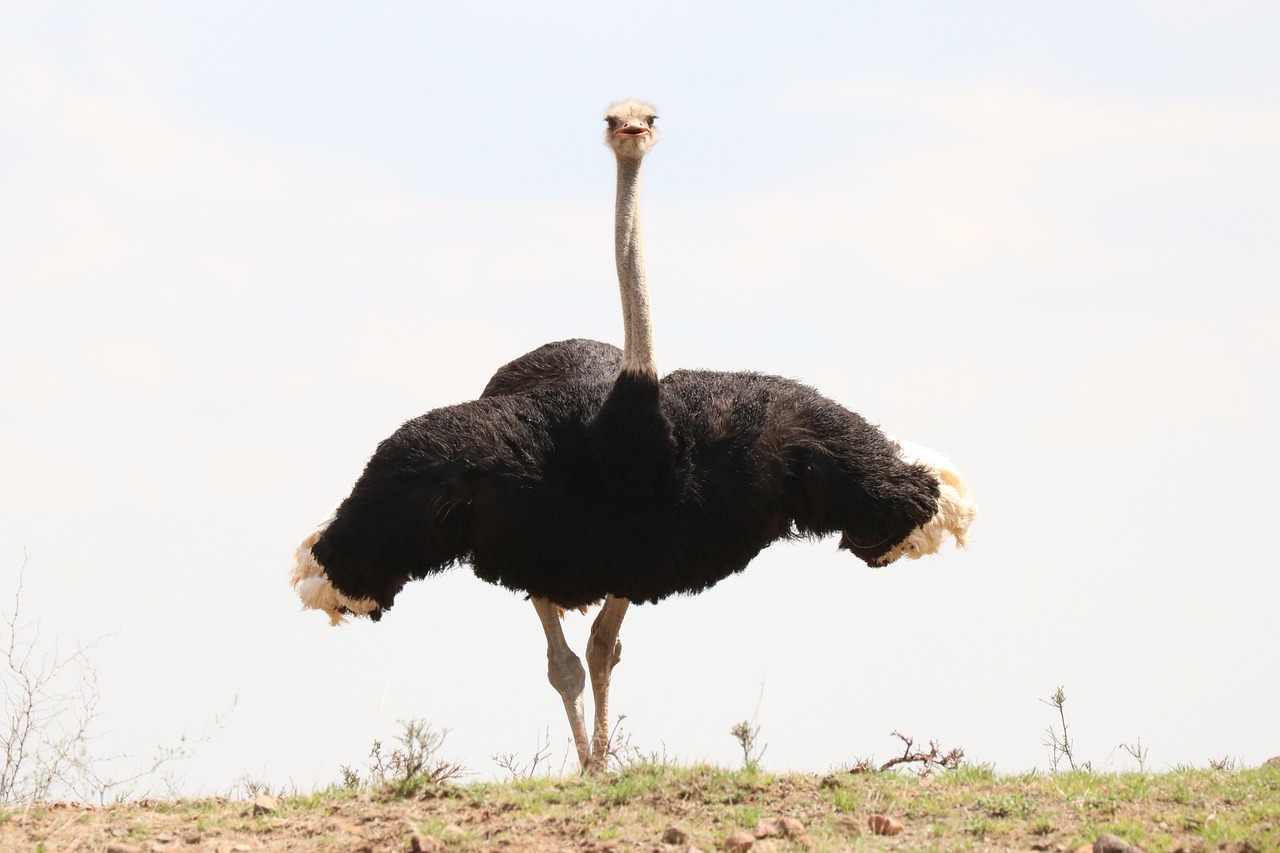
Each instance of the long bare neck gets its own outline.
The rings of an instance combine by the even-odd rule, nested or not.
[[[615,254],[623,311],[625,336],[621,369],[626,372],[657,378],[649,293],[644,260],[639,213],[639,176],[641,160],[618,157],[618,171],[615,228]]]

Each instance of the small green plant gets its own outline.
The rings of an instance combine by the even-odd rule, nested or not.
[[[1030,834],[1041,836],[1047,836],[1051,834],[1056,830],[1054,824],[1048,817],[1040,817],[1032,825],[1029,830]]]
[[[347,765],[340,765],[340,771],[342,778],[340,783],[340,787],[345,790],[351,791],[358,790],[363,784],[358,771]]]
[[[840,788],[836,788],[831,795],[831,802],[837,812],[850,813],[856,813],[860,811],[863,805],[863,792]]]
[[[982,797],[978,800],[977,804],[990,818],[1025,818],[1035,811],[1035,804],[1026,794],[1019,792],[1014,793],[1004,793]]]
[[[736,815],[736,824],[747,827],[754,827],[765,815],[761,806],[757,804],[751,804],[740,807]]]
[[[966,823],[964,827],[965,832],[978,838],[984,838],[992,832],[992,825],[990,821],[984,818],[977,818]]]
[[[1119,809],[1119,800],[1116,794],[1107,790],[1098,790],[1090,789],[1076,802],[1076,807],[1081,813],[1108,816],[1115,815]]]

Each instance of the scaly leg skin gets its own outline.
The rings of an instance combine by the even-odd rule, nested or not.
[[[591,677],[594,700],[594,732],[588,772],[595,774],[607,770],[609,757],[608,696],[612,670],[621,658],[621,643],[618,639],[620,628],[629,604],[629,600],[608,595],[591,629],[587,649],[587,659]]]
[[[569,647],[562,632],[560,611],[556,605],[545,599],[533,597],[531,600],[540,619],[548,641],[548,680],[562,698],[583,772],[587,770],[591,759],[590,748],[584,720],[584,694],[586,675],[580,659]]]

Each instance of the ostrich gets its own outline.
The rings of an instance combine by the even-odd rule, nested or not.
[[[404,584],[466,562],[479,578],[529,595],[548,639],[548,678],[563,700],[581,766],[587,773],[605,770],[608,756],[608,695],[612,670],[620,658],[619,630],[629,605],[700,592],[740,570],[773,541],[840,534],[839,545],[873,567],[936,552],[949,535],[961,546],[977,510],[970,491],[943,457],[898,443],[856,414],[800,382],[752,372],[676,371],[658,379],[638,214],[639,165],[656,140],[653,108],[629,100],[610,107],[606,140],[617,158],[616,253],[624,320],[624,349],[582,339],[548,344],[502,367],[477,400],[439,408],[408,421],[379,445],[346,500],[298,547],[292,581],[305,606],[325,611],[334,625],[351,615],[380,619]],[[561,613],[603,602],[588,639],[587,658],[595,706],[590,737],[582,714],[586,672],[561,633]]]

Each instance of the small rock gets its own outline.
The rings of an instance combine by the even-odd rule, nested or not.
[[[411,837],[410,850],[414,853],[437,853],[446,849],[446,843],[441,839],[434,836],[428,836],[416,833]]]
[[[688,833],[678,826],[671,826],[664,831],[662,838],[663,843],[674,845],[682,845],[687,843],[689,838]]]
[[[738,831],[727,837],[723,843],[723,849],[729,853],[745,853],[755,844],[755,838],[747,832],[742,831]]]
[[[799,839],[805,835],[805,828],[801,821],[794,818],[784,816],[777,819],[780,828],[784,837],[791,839]]]
[[[1112,834],[1101,834],[1094,842],[1091,849],[1093,853],[1144,853],[1141,849]]]
[[[868,819],[868,824],[872,832],[877,835],[896,835],[902,832],[904,828],[902,823],[894,819],[883,815],[877,814]]]
[[[252,802],[252,815],[258,816],[274,812],[278,807],[276,799],[268,795],[260,795]]]
[[[1274,756],[1263,762],[1262,767],[1280,770],[1280,756]]]
[[[804,826],[799,820],[788,817],[762,818],[756,825],[754,834],[757,839],[780,837],[791,839],[797,839],[805,834]]]
[[[141,853],[141,848],[131,845],[114,843],[107,846],[107,853]]]

